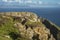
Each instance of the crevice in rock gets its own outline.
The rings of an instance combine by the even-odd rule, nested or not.
[[[48,40],[51,38],[51,35],[48,35]]]
[[[34,28],[30,25],[25,25],[26,29],[28,29],[30,27],[32,29]]]
[[[32,39],[35,40],[41,40],[39,38],[39,34],[37,34],[33,36]]]
[[[22,22],[23,26],[26,22],[26,20],[23,20]]]
[[[28,28],[27,24],[26,26],[25,24],[26,28],[27,30]]]
[[[13,21],[17,20],[18,19],[19,21],[20,17],[13,17]]]

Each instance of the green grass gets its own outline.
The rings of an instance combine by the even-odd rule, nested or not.
[[[2,24],[1,22],[0,29],[0,40],[5,40],[3,39],[8,40],[13,40],[13,38],[9,38],[11,39],[5,37],[5,35],[7,35],[11,36],[12,35],[8,35],[12,32],[14,33],[12,34],[17,33],[18,33],[18,29],[14,28],[14,24],[13,19],[8,19],[2,18],[2,20],[0,20],[0,21],[4,20]]]

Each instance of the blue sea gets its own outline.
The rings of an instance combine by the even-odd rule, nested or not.
[[[47,19],[51,21],[57,25],[60,26],[60,8],[0,8],[0,12],[33,12],[37,14],[39,16]]]

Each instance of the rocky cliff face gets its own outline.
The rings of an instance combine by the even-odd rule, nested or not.
[[[6,13],[2,12],[0,14],[0,28],[1,32],[0,30],[1,34],[0,32],[1,37],[0,35],[1,40],[5,40],[3,39],[10,40],[60,40],[60,28],[48,20],[37,16],[37,15],[31,12],[4,12]]]

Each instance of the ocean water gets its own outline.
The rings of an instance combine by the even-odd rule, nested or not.
[[[60,8],[0,8],[0,12],[33,12],[37,14],[39,16],[47,19],[51,21],[57,25],[60,26]]]

